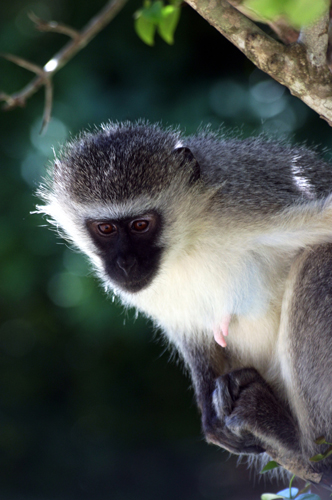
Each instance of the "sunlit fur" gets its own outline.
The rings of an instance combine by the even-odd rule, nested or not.
[[[166,195],[167,204],[161,204],[158,200],[140,199],[114,206],[86,205],[48,193],[47,198],[48,204],[38,208],[41,212],[47,214],[73,244],[89,256],[106,288],[120,296],[125,305],[136,307],[151,318],[166,332],[169,339],[176,344],[179,335],[192,336],[199,342],[203,339],[213,342],[212,326],[220,323],[224,315],[229,314],[235,317],[231,323],[228,345],[236,350],[241,359],[241,366],[257,366],[270,382],[280,376],[279,357],[276,349],[280,317],[280,310],[285,283],[292,261],[299,250],[309,245],[332,240],[332,200],[312,202],[286,209],[278,218],[282,224],[272,218],[265,220],[259,217],[252,221],[223,220],[222,231],[218,214],[206,220],[206,212],[211,194],[205,194],[199,198],[193,192],[193,198],[178,204],[179,199],[178,192],[172,205],[172,192]],[[96,253],[92,241],[88,238],[84,221],[86,217],[97,219],[120,218],[147,212],[153,208],[165,213],[167,222],[162,239],[166,246],[160,270],[152,285],[138,293],[130,294],[118,289],[105,277],[103,263]]]
[[[332,241],[332,198],[327,193],[332,181],[327,165],[312,152],[300,147],[295,149],[258,139],[243,143],[207,133],[185,138],[178,131],[166,130],[140,122],[136,124],[108,124],[95,133],[112,140],[112,134],[135,130],[138,138],[141,130],[147,138],[151,129],[151,145],[167,147],[169,156],[180,144],[192,151],[201,168],[201,177],[191,186],[187,185],[189,164],[171,174],[158,175],[158,166],[166,153],[155,151],[155,175],[158,179],[153,190],[141,188],[145,181],[148,187],[154,172],[148,172],[145,180],[144,165],[140,165],[139,189],[130,179],[131,192],[123,185],[123,200],[119,200],[121,189],[111,198],[112,187],[108,186],[108,195],[103,195],[103,188],[122,169],[109,158],[112,167],[108,170],[107,156],[103,158],[105,173],[98,173],[98,180],[91,175],[88,185],[73,176],[67,158],[74,164],[85,144],[91,140],[91,134],[82,135],[55,160],[55,176],[40,188],[39,194],[45,203],[37,208],[78,248],[88,255],[98,275],[107,289],[119,296],[125,305],[133,306],[154,320],[172,344],[182,350],[183,338],[197,345],[214,343],[213,326],[220,324],[225,315],[232,315],[226,349],[234,358],[233,368],[254,367],[284,399],[292,400],[292,377],[287,354],[287,321],[282,321],[281,310],[285,307],[285,287],[292,264],[300,252],[309,246]],[[85,219],[106,220],[140,215],[155,210],[162,215],[164,222],[160,242],[164,248],[161,265],[152,284],[136,293],[128,293],[115,286],[105,274],[103,264],[86,230]],[[262,179],[264,172],[272,171],[277,160],[286,167],[284,173],[276,168],[275,181]],[[135,147],[125,135],[123,148],[128,153]],[[259,160],[261,164],[253,178],[249,172]],[[89,153],[78,169],[79,175],[89,160]],[[313,174],[313,160],[320,166]]]

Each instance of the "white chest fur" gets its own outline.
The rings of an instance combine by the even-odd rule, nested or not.
[[[230,252],[222,246],[220,252],[208,254],[208,250],[183,255],[174,259],[168,259],[162,267],[162,271],[156,278],[151,286],[137,294],[131,295],[121,294],[125,303],[132,305],[153,319],[166,333],[170,341],[176,343],[180,336],[184,335],[195,341],[214,342],[213,329],[227,315],[231,316],[226,348],[236,355],[239,366],[254,366],[269,379],[273,377],[273,362],[279,324],[281,299],[283,284],[289,267],[284,263],[276,265],[275,258],[262,259],[259,253]]]

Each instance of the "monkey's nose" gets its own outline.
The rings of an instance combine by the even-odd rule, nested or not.
[[[127,257],[119,256],[116,261],[117,266],[123,271],[126,276],[129,276],[129,274],[133,267],[136,261],[135,257],[131,256]]]

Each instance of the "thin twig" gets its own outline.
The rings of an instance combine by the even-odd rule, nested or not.
[[[50,79],[46,79],[45,82],[45,103],[44,108],[43,119],[41,128],[40,133],[42,133],[46,128],[51,118],[52,107],[53,101],[53,87],[52,82]]]
[[[53,21],[48,22],[41,19],[32,12],[27,15],[32,21],[35,25],[36,29],[43,32],[53,32],[66,35],[73,39],[77,39],[80,35],[79,31],[76,30],[69,26]]]
[[[37,65],[26,60],[11,54],[2,54],[1,56],[8,60],[13,62],[19,66],[32,72],[37,74],[43,80],[43,84],[45,87],[45,102],[43,120],[41,130],[41,132],[46,128],[50,120],[51,116],[52,105],[53,99],[53,88],[51,78],[44,70],[44,69]],[[4,100],[6,103],[6,108],[9,109],[18,105],[24,106],[25,102],[23,99],[19,102],[12,101],[12,97],[5,94],[0,95],[0,100]]]
[[[8,60],[9,61],[13,62],[17,65],[34,73],[41,76],[42,77],[44,77],[44,72],[43,68],[31,62],[12,54],[0,54],[0,56]]]
[[[12,97],[12,96],[3,92],[0,92],[0,101],[2,101],[6,102],[8,106],[14,105],[15,101]],[[18,102],[16,105],[20,105]],[[23,103],[22,104],[23,106]]]
[[[5,101],[4,109],[8,110],[18,106],[23,106],[28,98],[32,96],[41,86],[45,86],[45,106],[43,124],[46,125],[50,118],[52,103],[52,91],[51,80],[54,74],[60,69],[82,49],[109,23],[124,6],[127,0],[110,0],[97,15],[93,17],[85,27],[79,32],[72,30],[70,35],[65,33],[71,37],[75,32],[74,38],[70,41],[41,68],[34,64],[12,55],[6,54],[6,58],[27,69],[36,73],[37,75],[32,81],[21,90],[9,96],[8,94],[0,92],[0,100]],[[45,23],[49,25],[52,23]]]
[[[17,65],[34,73],[42,80],[42,83],[45,87],[45,102],[43,119],[41,133],[45,128],[49,122],[51,115],[53,90],[51,78],[44,70],[44,69],[37,65],[26,60],[11,54],[0,54],[4,58],[10,61],[15,63]],[[26,101],[22,98],[20,101],[17,97],[15,99],[7,94],[3,93],[0,93],[0,99],[6,102],[5,110],[8,110],[18,106],[24,106]]]

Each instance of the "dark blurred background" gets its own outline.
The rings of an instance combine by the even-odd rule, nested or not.
[[[53,232],[45,228],[46,220],[31,214],[37,201],[34,193],[54,148],[85,126],[109,120],[146,118],[166,124],[180,124],[189,134],[202,124],[224,125],[245,136],[263,131],[297,141],[331,147],[331,129],[314,113],[282,87],[254,68],[246,58],[188,6],[184,6],[173,47],[158,39],[152,49],[138,39],[133,29],[133,14],[140,4],[131,0],[120,14],[99,36],[54,77],[55,94],[52,120],[46,133],[40,136],[44,99],[42,90],[28,101],[26,108],[0,113],[0,498],[7,500],[84,500],[176,500],[259,499],[262,492],[281,489],[280,484],[259,481],[225,452],[204,442],[192,390],[180,366],[173,362],[148,321],[122,309],[107,298],[81,255],[75,253]],[[103,1],[85,2],[77,0],[12,1],[0,5],[0,52],[11,52],[43,66],[67,40],[63,35],[37,33],[27,15],[31,11],[44,19],[61,21],[80,29],[103,5]],[[0,63],[0,89],[8,93],[18,90],[31,79],[31,74],[1,58]]]

